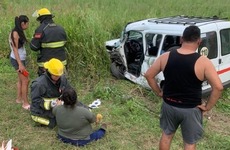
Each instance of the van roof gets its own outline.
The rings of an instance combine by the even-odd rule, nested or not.
[[[180,24],[187,25],[185,24],[192,25],[198,25],[198,26],[202,24],[203,23],[213,23],[222,21],[226,21],[225,20],[223,20],[227,18],[220,19],[220,18],[216,16],[210,17],[201,17],[189,16],[185,16],[181,15],[183,16],[176,16],[164,18],[149,19],[148,21],[151,22],[155,23],[159,24],[157,23],[170,24]]]
[[[216,16],[210,17],[204,17],[186,16],[181,15],[179,16],[175,16],[160,18],[152,18],[138,21],[129,23],[126,26],[126,31],[135,30],[143,31],[144,30],[160,30],[158,29],[167,30],[176,30],[180,31],[179,30],[183,31],[185,27],[190,26],[188,25],[204,26],[210,24],[221,22],[228,22],[227,19],[228,18],[220,18]]]

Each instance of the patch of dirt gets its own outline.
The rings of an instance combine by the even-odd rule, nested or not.
[[[207,119],[207,123],[208,122],[206,127],[204,127],[213,132],[214,132],[218,133],[224,136],[230,136],[230,126],[229,121],[230,123],[230,119],[229,115],[219,112],[217,112],[214,110],[210,112],[208,112],[208,113],[204,115],[205,119]]]

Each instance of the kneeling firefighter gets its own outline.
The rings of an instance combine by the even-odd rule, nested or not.
[[[41,22],[40,23],[40,26],[36,29],[30,44],[30,48],[34,51],[40,51],[40,52],[37,57],[38,69],[38,75],[40,76],[45,71],[44,67],[44,63],[48,61],[52,58],[56,58],[62,61],[63,65],[66,65],[67,63],[66,59],[65,44],[67,40],[67,36],[65,31],[64,28],[59,25],[55,24],[52,18],[54,17],[51,13],[47,8],[43,8],[34,12],[33,17],[37,17],[37,21]]]
[[[33,81],[31,85],[31,108],[30,106],[31,115],[32,119],[36,122],[49,127],[52,128],[56,126],[56,123],[54,115],[52,114],[52,110],[51,103],[54,99],[55,102],[61,95],[64,88],[69,88],[71,87],[65,76],[63,73],[64,66],[62,62],[56,58],[52,58],[52,59],[45,63],[44,64],[44,68],[48,70],[47,71]]]

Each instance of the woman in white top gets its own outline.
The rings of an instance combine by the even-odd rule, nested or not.
[[[16,103],[22,103],[22,107],[27,110],[29,110],[30,106],[27,95],[28,95],[28,88],[29,80],[28,73],[26,70],[25,65],[26,55],[26,51],[24,45],[27,40],[25,36],[24,31],[25,30],[28,28],[29,24],[29,19],[26,15],[15,16],[15,26],[12,30],[9,36],[9,44],[11,49],[10,58],[10,62],[17,72],[18,76],[17,87],[17,96]]]

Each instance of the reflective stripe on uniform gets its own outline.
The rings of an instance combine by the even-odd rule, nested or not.
[[[65,45],[66,41],[61,41],[57,42],[53,42],[47,43],[42,43],[41,46],[43,48],[56,48],[61,47]]]
[[[31,115],[31,116],[34,121],[44,125],[49,125],[49,120],[41,117]]]
[[[44,63],[46,62],[39,62],[37,63],[39,67],[44,67]],[[62,64],[65,66],[67,63],[67,61],[65,60],[61,62],[63,63]]]
[[[57,100],[59,98],[43,98],[44,102],[44,106],[45,110],[50,110],[51,108],[51,103],[53,100]]]

